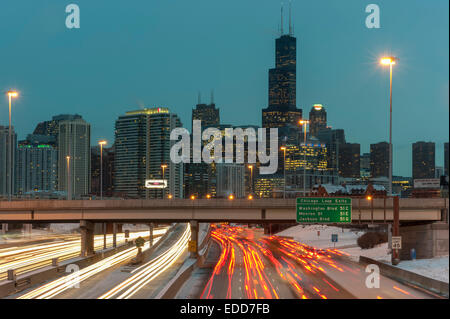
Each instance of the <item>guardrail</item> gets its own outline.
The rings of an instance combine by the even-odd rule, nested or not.
[[[380,273],[385,276],[400,282],[407,284],[411,284],[432,292],[438,294],[447,298],[449,297],[449,283],[447,283],[437,280],[409,271],[387,264],[378,261],[364,256],[360,256],[359,262],[363,264],[373,264],[377,265],[380,269]]]

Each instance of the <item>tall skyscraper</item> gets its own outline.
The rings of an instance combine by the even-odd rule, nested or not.
[[[338,167],[339,157],[338,157],[340,145],[345,144],[346,142],[344,129],[333,129],[328,127],[325,129],[319,130],[317,133],[317,137],[320,142],[326,144],[327,150],[327,155],[328,169],[336,171],[336,175],[338,171]]]
[[[413,179],[422,179],[435,178],[435,143],[431,142],[425,142],[421,141],[412,144],[412,161],[413,159],[412,175]]]
[[[320,104],[315,104],[312,108],[309,114],[309,119],[310,123],[309,128],[310,136],[315,137],[317,137],[319,131],[323,130],[327,128],[327,114],[325,108]]]
[[[33,135],[29,134],[26,140],[19,142],[17,151],[16,170],[16,193],[20,195],[32,191],[42,191],[53,192],[57,190],[58,162],[58,154],[56,146],[56,138],[52,136],[38,135]]]
[[[198,103],[192,111],[192,118],[191,125],[193,120],[201,120],[202,128],[211,127],[216,127],[220,125],[220,113],[219,109],[215,107],[215,102],[214,104],[213,96],[211,96],[211,103],[207,104],[201,103],[200,94]]]
[[[237,198],[241,198],[245,197],[245,168],[244,164],[226,163],[219,163],[216,165],[217,177],[217,197],[221,198],[225,198],[232,194]]]
[[[185,171],[184,176],[184,190],[186,198],[192,195],[198,198],[203,198],[208,194],[213,196],[215,192],[215,176],[211,176],[215,171],[215,166],[203,162],[201,163],[193,163],[192,158],[192,148],[193,144],[191,135],[191,163],[185,164],[184,167]],[[220,110],[215,105],[212,93],[211,94],[211,103],[207,104],[201,103],[200,94],[199,95],[198,103],[192,111],[192,120],[201,120],[202,130],[208,127],[213,127],[220,128]],[[212,183],[214,187],[210,187]]]
[[[9,126],[0,126],[0,196],[8,196],[9,191],[8,184],[8,180],[10,177],[10,171],[11,173],[11,193],[13,196],[15,187],[14,185],[15,179],[15,165],[12,164],[15,163],[16,159],[15,157],[17,148],[17,135],[14,130],[14,127],[11,128],[11,138],[12,142],[11,147],[12,152],[11,161],[11,166],[12,170],[10,170],[9,162],[8,157],[9,159]]]
[[[83,119],[80,115],[76,114],[60,114],[62,115],[57,115],[52,117],[52,120],[38,123],[33,133],[33,135],[37,135],[54,136],[56,139],[58,134],[59,128],[59,122],[64,121],[70,121],[79,119]]]
[[[447,142],[445,143],[444,144],[444,174],[447,176],[449,176],[449,143]]]
[[[68,177],[70,177],[71,189],[73,198],[77,198],[81,196],[89,194],[90,190],[90,166],[91,162],[90,155],[90,124],[80,118],[58,121],[58,136],[57,140],[58,148],[58,190],[68,192]],[[66,158],[70,157],[69,166]],[[68,165],[71,173],[68,176]]]
[[[302,110],[297,108],[296,103],[296,39],[293,35],[291,25],[289,29],[289,34],[284,34],[281,30],[281,36],[276,39],[276,44],[275,67],[269,70],[269,88],[268,107],[262,110],[262,126],[266,128],[280,128],[288,125],[297,126],[302,116]]]
[[[370,158],[371,176],[372,178],[381,177],[389,177],[389,143],[385,142],[381,142],[379,143],[370,145]]]
[[[170,112],[168,108],[157,107],[155,108],[145,108],[141,110],[127,112],[118,118],[115,125],[115,176],[114,187],[117,195],[135,198],[162,198],[163,194],[179,198],[183,198],[183,163],[175,164],[170,160],[170,150],[175,141],[170,140],[170,132],[177,127],[181,127],[181,123],[177,115]],[[160,189],[145,189],[145,183],[147,179],[163,180],[163,171],[161,165],[167,165],[164,171],[164,178],[167,182],[167,187],[164,191]]]
[[[339,153],[339,176],[347,178],[360,178],[360,144],[354,143],[346,143],[341,145],[340,144]]]

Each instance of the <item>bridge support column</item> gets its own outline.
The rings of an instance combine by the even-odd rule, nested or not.
[[[154,236],[153,232],[154,228],[154,223],[150,223],[149,226],[149,232],[150,230],[149,239],[150,247],[154,246],[153,245]]]
[[[81,236],[81,256],[84,257],[89,256],[94,254],[94,223],[85,220],[81,220],[80,222]]]
[[[189,245],[190,257],[193,258],[197,258],[198,256],[198,221],[190,221],[191,233],[191,239]]]
[[[2,226],[2,234],[5,234],[8,230],[8,224],[7,223],[3,223]]]
[[[103,244],[105,250],[107,247],[107,226],[106,222],[101,224],[103,225]]]
[[[117,246],[117,224],[115,223],[113,223],[113,247],[116,248]]]

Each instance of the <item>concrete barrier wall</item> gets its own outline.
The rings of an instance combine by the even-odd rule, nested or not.
[[[196,266],[197,265],[202,264],[209,250],[210,244],[211,243],[210,236],[210,229],[209,225],[206,231],[208,233],[204,236],[200,245],[198,245],[199,255],[197,260],[191,259],[193,258],[188,258],[174,277],[168,283],[162,290],[154,299],[173,299],[181,288],[184,283],[188,280]],[[201,251],[202,254],[200,254],[200,249]]]
[[[366,265],[369,264],[376,264],[380,269],[380,273],[385,276],[400,282],[408,284],[409,283],[411,284],[438,294],[448,298],[449,296],[449,284],[441,281],[430,278],[405,270],[399,268],[388,264],[383,263],[364,256],[360,256],[359,262]]]

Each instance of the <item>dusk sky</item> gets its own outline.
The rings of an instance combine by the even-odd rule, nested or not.
[[[261,109],[268,106],[268,69],[274,67],[275,39],[279,34],[281,0],[136,0],[130,1],[108,0],[3,0],[0,12],[0,91],[4,92],[11,88],[17,89],[21,96],[13,103],[13,123],[21,140],[34,130],[36,124],[58,114],[79,114],[92,125],[91,143],[95,145],[100,138],[106,138],[111,146],[114,139],[114,124],[117,117],[128,111],[143,107],[166,106],[179,115],[185,127],[190,130],[191,111],[197,102],[198,90],[202,93],[203,102],[210,102],[210,90],[214,90],[216,106],[221,109],[221,123],[241,125],[250,124],[261,125]],[[307,116],[314,103],[324,104],[328,114],[328,126],[345,129],[347,142],[361,143],[361,153],[369,152],[370,144],[389,140],[389,69],[379,65],[379,58],[388,53],[401,59],[394,67],[393,98],[393,113],[394,175],[412,176],[412,143],[418,141],[432,141],[436,143],[436,166],[443,166],[443,143],[449,140],[449,0],[398,0],[394,1],[368,0],[329,0],[307,1],[292,0],[292,14],[297,40],[297,105]],[[65,7],[71,3],[79,5],[81,13],[81,29],[67,29]],[[380,7],[381,29],[366,29],[366,5],[374,3]],[[8,125],[8,103],[5,95],[0,101],[0,125]],[[288,1],[284,1],[286,29],[288,17]]]

